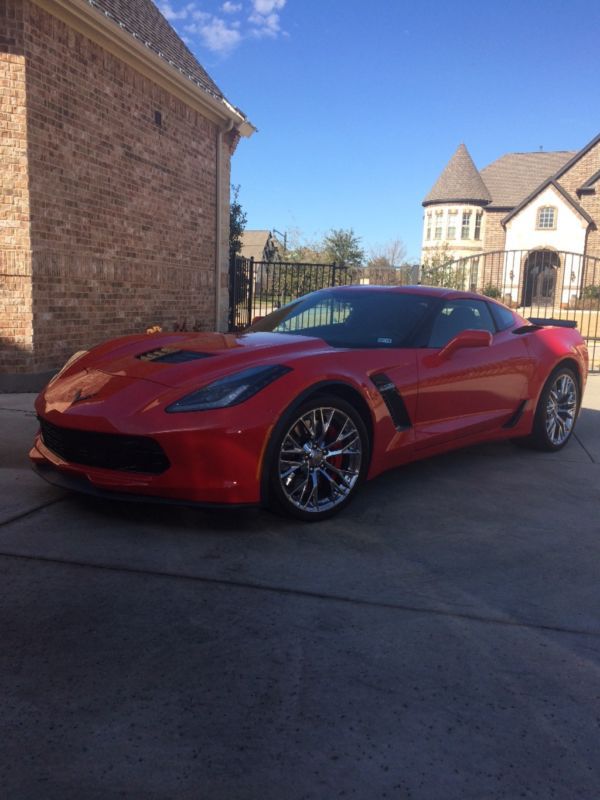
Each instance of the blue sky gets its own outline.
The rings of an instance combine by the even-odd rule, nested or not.
[[[232,163],[232,181],[241,186],[240,197],[250,228],[300,230],[307,239],[317,238],[331,228],[354,228],[367,250],[399,237],[405,242],[409,257],[419,258],[422,221],[421,201],[460,142],[465,142],[476,164],[481,168],[505,152],[578,149],[600,132],[600,49],[598,45],[600,2],[576,0],[505,0],[495,3],[376,0],[193,0],[161,0],[157,3],[229,99],[245,111],[260,132],[240,143]]]

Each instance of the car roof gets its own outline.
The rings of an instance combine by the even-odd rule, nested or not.
[[[375,293],[379,292],[407,294],[412,294],[424,296],[430,296],[451,299],[466,298],[481,299],[481,295],[473,292],[462,291],[440,287],[436,287],[418,284],[414,285],[396,286],[354,284],[352,285],[333,287],[327,291],[347,291],[359,293]]]

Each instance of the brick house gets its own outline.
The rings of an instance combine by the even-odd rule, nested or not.
[[[150,0],[0,0],[0,390],[38,385],[74,351],[87,348],[99,341],[159,324],[168,329],[183,318],[206,329],[225,328],[227,315],[227,299],[230,160],[240,137],[255,131],[243,113],[230,103]]]
[[[469,263],[470,288],[479,289],[488,284],[498,286],[504,299],[516,305],[546,304],[563,305],[575,304],[586,286],[600,284],[600,134],[578,151],[515,153],[507,154],[478,171],[464,144],[460,145],[424,200],[422,261],[443,248],[460,263]]]

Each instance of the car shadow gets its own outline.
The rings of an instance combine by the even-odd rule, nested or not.
[[[462,477],[467,498],[475,481],[479,494],[485,492],[486,482],[494,485],[489,489],[499,496],[504,490],[512,491],[510,486],[503,485],[503,475],[536,474],[541,463],[559,464],[566,468],[600,463],[600,411],[584,408],[577,423],[576,434],[564,449],[556,453],[542,452],[520,446],[510,440],[470,446],[421,460],[390,470],[364,485],[351,504],[335,518],[340,522],[360,519],[365,525],[371,520],[382,519],[382,508],[398,505],[398,512],[409,499],[411,506],[417,498],[427,503],[436,481],[449,481],[460,486]],[[177,505],[109,500],[74,494],[68,498],[78,513],[95,515],[112,528],[129,523],[147,530],[172,529],[179,533],[201,534],[207,532],[233,537],[265,531],[300,530],[329,535],[331,523],[316,524],[281,516],[260,507],[218,508],[197,508]]]

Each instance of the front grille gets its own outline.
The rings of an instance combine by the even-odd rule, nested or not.
[[[149,437],[91,432],[64,428],[39,418],[42,439],[47,448],[68,462],[89,466],[122,471],[158,474],[164,472],[170,465],[165,453],[157,442]]]

